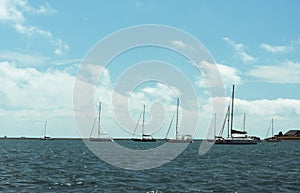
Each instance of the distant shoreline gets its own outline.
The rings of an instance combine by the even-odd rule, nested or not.
[[[0,137],[0,140],[49,140],[47,139],[35,137]],[[53,137],[55,138],[50,138],[50,140],[89,140],[89,138],[76,138],[68,137],[70,138],[62,137]],[[129,138],[114,138],[112,139],[116,141],[121,140],[119,141],[123,140],[126,140],[130,141],[133,139]],[[204,139],[193,139],[193,141],[202,141],[206,139]],[[163,139],[157,139],[158,143],[160,141],[165,141],[165,139],[161,138]]]
[[[44,138],[30,137],[0,137],[0,140],[44,140]],[[83,138],[51,138],[49,139],[56,140],[83,140]]]
[[[43,141],[52,140],[89,140],[89,138],[76,138],[68,137],[70,138],[63,137],[59,137],[47,139],[35,137],[0,137],[0,140],[39,140]],[[282,141],[300,141],[300,138],[281,138]],[[129,138],[113,138],[114,141],[130,141],[133,139]],[[193,139],[194,142],[198,142],[207,141],[212,142],[215,140],[211,139]],[[166,140],[165,139],[161,139],[159,138],[158,137],[157,142],[161,142]],[[264,141],[263,139],[262,142]]]

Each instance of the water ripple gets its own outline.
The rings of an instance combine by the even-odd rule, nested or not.
[[[193,143],[178,157],[172,161],[160,167],[149,170],[139,171],[124,170],[110,165],[100,160],[88,150],[82,141],[64,141],[56,140],[52,141],[26,140],[0,140],[0,173],[0,192],[123,192],[147,192],[151,193],[178,192],[300,192],[299,182],[300,178],[300,155],[299,151],[300,143],[296,142],[267,143],[262,143],[255,146],[214,146],[206,155],[198,156],[199,143]],[[126,145],[136,148],[137,144],[126,141]]]

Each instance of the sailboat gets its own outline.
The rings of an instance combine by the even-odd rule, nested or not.
[[[245,131],[241,131],[233,129],[234,108],[234,107],[234,85],[233,85],[231,105],[231,112],[229,117],[230,107],[229,105],[228,108],[225,118],[224,122],[223,127],[220,134],[222,135],[223,129],[224,131],[225,123],[225,122],[227,118],[228,126],[228,134],[227,138],[220,137],[220,135],[217,139],[216,137],[215,144],[257,144],[257,140],[252,137],[247,136],[247,132]],[[229,121],[230,123],[230,129],[229,126]]]
[[[104,141],[108,142],[113,140],[106,134],[102,134],[102,136],[103,136],[105,137],[101,137],[101,124],[100,126],[101,116],[101,102],[99,102],[98,117],[95,118],[94,123],[90,134],[90,138],[89,136],[90,141],[93,141],[106,142]],[[92,137],[93,132],[97,118],[98,118],[97,136],[98,137]]]
[[[46,136],[47,122],[47,121],[46,119],[44,127],[43,136],[41,139],[42,140],[54,140],[54,139],[48,136]]]
[[[267,139],[267,137],[269,133],[270,126],[269,126],[265,140],[265,141],[270,142],[280,142],[281,140],[279,138],[275,137],[273,133],[274,129],[274,120],[272,117],[271,124],[271,129],[272,137],[268,137]]]
[[[139,124],[140,117],[137,123],[136,127],[132,136],[132,140],[134,141],[145,142],[154,142],[157,140],[155,139],[151,136],[152,135],[146,134],[145,135],[144,130],[145,114],[145,105],[143,106],[143,110],[142,114],[141,113],[140,118],[141,116],[142,115],[143,118],[142,123],[142,134],[141,138],[134,138],[135,132]]]
[[[192,136],[190,135],[179,135],[178,130],[178,116],[179,112],[178,114],[179,108],[179,98],[177,98],[177,102],[176,115],[175,132],[176,136],[175,134],[175,139],[168,139],[167,137],[173,121],[174,115],[173,116],[165,139],[168,141],[166,142],[179,143],[192,143],[193,139],[192,141]]]

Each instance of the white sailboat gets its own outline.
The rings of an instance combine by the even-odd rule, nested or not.
[[[134,138],[135,133],[137,128],[139,124],[140,118],[139,118],[138,122],[137,123],[136,127],[132,136],[132,140],[134,141],[143,142],[154,142],[157,140],[154,138],[149,134],[145,134],[144,131],[145,114],[145,105],[143,105],[143,110],[142,114],[140,115],[141,118],[141,116],[142,115],[143,117],[142,124],[142,133],[141,138]]]
[[[252,137],[247,136],[247,132],[245,131],[241,131],[233,129],[234,108],[234,85],[233,85],[231,105],[231,113],[229,117],[230,106],[228,106],[228,109],[225,118],[222,130],[221,131],[221,135],[216,138],[215,143],[216,144],[257,144],[257,140]],[[228,134],[227,138],[225,138],[221,137],[225,126],[225,122],[227,118],[228,124]],[[230,129],[229,126],[229,121],[230,123]]]
[[[179,112],[178,114],[179,108],[179,98],[177,98],[177,104],[176,115],[175,132],[175,138],[173,139],[168,139],[169,129],[170,131],[171,126],[173,121],[174,115],[173,116],[165,139],[168,141],[166,142],[179,143],[191,143],[193,142],[192,137],[191,135],[183,134],[179,134],[178,129],[178,120]]]
[[[103,133],[101,133],[101,127],[100,123],[101,119],[101,102],[99,102],[98,117],[97,116],[94,121],[94,122],[90,135],[89,140],[90,138],[90,141],[107,142],[112,141],[112,140],[107,134]],[[97,120],[97,117],[98,119],[97,136],[98,137],[92,137],[95,124]]]
[[[44,127],[43,136],[41,139],[42,140],[54,140],[54,139],[46,135],[47,125],[47,121],[46,119]]]

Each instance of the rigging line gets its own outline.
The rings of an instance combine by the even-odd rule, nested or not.
[[[45,135],[45,126],[46,122],[45,121],[44,125],[41,135],[43,138]],[[46,121],[47,121],[47,120],[46,119]]]
[[[91,138],[94,128],[96,123],[97,117],[95,117],[92,129],[90,133],[90,136],[89,137]]]
[[[245,131],[246,123],[245,124],[246,119],[246,115],[244,112],[244,116],[242,121],[241,122],[241,126],[240,130],[243,131]]]
[[[136,131],[139,124],[139,122],[143,113],[144,112],[141,112],[137,123],[134,131],[132,135],[133,138],[134,136]]]
[[[235,85],[233,85],[232,92],[232,99],[231,103],[232,101],[231,108],[231,121],[230,130],[231,132],[233,128],[233,124],[234,120],[233,122],[234,114],[234,95]],[[232,132],[230,133],[231,135],[232,138]]]
[[[100,138],[101,124],[100,125],[101,115],[101,102],[99,102],[99,111],[98,124],[98,138]]]
[[[228,118],[230,110],[230,105],[228,105],[228,107],[224,120],[222,127],[222,129],[219,133],[219,136],[222,136],[225,126],[227,118]]]
[[[269,125],[266,136],[266,139],[269,135],[269,131],[271,127],[272,122],[270,122]],[[272,135],[272,137],[273,137],[273,136]]]
[[[165,138],[167,139],[170,129],[174,119],[175,113],[174,111],[169,127]]]
[[[44,136],[43,137],[47,136],[46,135],[47,124],[47,120],[45,121],[44,130]]]

